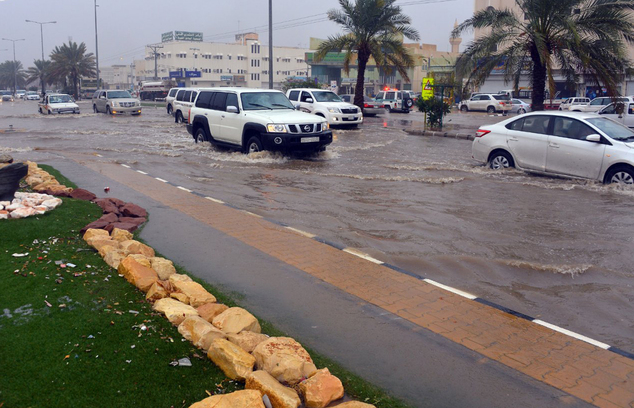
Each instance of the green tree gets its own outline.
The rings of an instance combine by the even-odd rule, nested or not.
[[[42,89],[42,94],[46,93],[46,85],[49,85],[54,82],[50,79],[52,78],[51,71],[51,60],[34,60],[34,66],[28,68],[27,73],[28,76],[27,80],[31,82],[39,79]]]
[[[555,94],[555,72],[559,70],[571,84],[577,81],[580,74],[591,81],[606,87],[612,95],[617,95],[619,78],[623,76],[625,68],[629,66],[626,44],[634,41],[634,27],[631,15],[634,5],[633,0],[515,0],[518,10],[498,10],[491,7],[480,11],[454,29],[452,35],[457,38],[462,32],[477,29],[484,29],[486,33],[469,44],[456,63],[457,73],[467,78],[469,82],[478,85],[483,83],[495,67],[503,67],[505,81],[512,83],[517,90],[521,74],[527,74],[531,80],[533,110],[543,110],[546,84],[551,95]]]
[[[342,26],[345,33],[331,36],[319,46],[314,58],[316,62],[321,61],[328,52],[345,52],[343,70],[349,74],[351,64],[356,63],[358,67],[354,104],[363,109],[364,84],[365,72],[369,58],[373,57],[377,65],[390,73],[394,67],[405,80],[410,81],[406,70],[414,66],[414,58],[404,46],[402,40],[403,36],[416,42],[419,38],[418,32],[410,26],[410,18],[402,14],[399,6],[394,5],[396,0],[338,0],[342,10],[331,9],[328,13],[329,19]]]
[[[419,111],[427,114],[427,124],[429,124],[432,129],[442,130],[442,117],[451,112],[451,106],[445,102],[439,97],[435,96],[429,99],[417,98],[416,105]]]
[[[11,60],[8,60],[1,64],[0,65],[0,88],[7,88],[12,89],[15,95],[16,90],[15,83],[20,87],[24,87],[26,82],[26,75],[23,69],[22,65],[20,61],[15,62]]]
[[[62,46],[56,46],[51,54],[51,72],[54,78],[65,84],[67,83],[66,78],[72,83],[74,96],[77,97],[79,93],[78,87],[80,78],[85,77],[92,77],[96,76],[96,68],[94,55],[91,53],[86,53],[87,49],[85,43],[78,44],[75,42],[70,41]]]

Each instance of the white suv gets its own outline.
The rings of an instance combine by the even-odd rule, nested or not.
[[[173,102],[175,99],[177,93],[180,88],[176,87],[174,87],[169,90],[168,94],[165,99],[167,114],[172,116],[173,112]]]
[[[350,125],[354,127],[363,122],[363,113],[357,106],[343,101],[338,95],[331,91],[325,90],[305,88],[306,89],[292,89],[287,91],[288,99],[302,111],[326,118],[329,125]]]
[[[322,151],[332,142],[332,133],[327,122],[323,119],[297,110],[281,91],[243,88],[200,88],[196,99],[188,114],[187,130],[194,138],[197,143],[207,141],[218,145],[240,149],[244,154],[266,150],[315,152]]]
[[[468,100],[460,102],[459,107],[462,112],[475,111],[485,111],[489,114],[493,114],[497,112],[501,112],[504,114],[508,113],[512,107],[511,99],[509,95],[505,94],[475,94]]]
[[[199,88],[180,88],[176,94],[175,98],[172,102],[172,107],[175,120],[175,123],[183,123],[186,121],[185,117],[188,113],[190,108],[192,107],[197,95]]]
[[[571,97],[563,101],[559,106],[558,110],[581,111],[581,106],[587,105],[592,101],[586,97]]]

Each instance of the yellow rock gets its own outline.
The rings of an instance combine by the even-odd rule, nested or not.
[[[119,243],[110,239],[100,239],[94,238],[96,239],[91,240],[91,245],[99,252],[100,256],[104,257],[106,253],[110,251],[119,249]]]
[[[150,247],[138,241],[134,240],[128,240],[120,242],[120,248],[127,254],[141,254],[149,258],[155,256],[154,250]]]
[[[146,299],[155,301],[164,298],[169,297],[169,292],[163,285],[162,281],[157,281],[152,284],[146,295]]]
[[[232,393],[216,395],[209,397],[190,406],[190,408],[266,408],[262,400],[262,395],[257,390],[241,390]]]
[[[376,408],[374,405],[356,401],[350,401],[338,405],[335,407],[340,408]]]
[[[172,274],[171,276],[170,274],[169,280],[172,285],[177,282],[188,281],[192,281],[192,280],[188,275],[180,274]]]
[[[177,300],[168,297],[156,301],[153,306],[153,309],[164,314],[171,323],[175,325],[180,325],[184,319],[190,316],[197,316],[197,313],[196,309]]]
[[[40,192],[44,191],[51,186],[58,185],[59,185],[59,181],[52,179],[54,180],[45,181],[32,187],[34,191]]]
[[[145,267],[150,268],[152,267],[149,258],[144,255],[140,254],[130,254],[126,256],[128,256],[134,259]],[[125,250],[120,250],[123,251],[125,254]]]
[[[172,261],[161,257],[151,257],[150,260],[152,268],[156,271],[159,276],[161,280],[167,280],[172,275],[176,273],[176,271]]]
[[[256,359],[258,369],[265,370],[279,381],[285,384],[294,385],[306,378],[314,374],[317,370],[309,354],[298,342],[291,338],[285,337],[272,337],[257,345],[253,351],[253,355]]]
[[[245,309],[237,307],[233,307],[226,310],[214,318],[212,322],[216,327],[226,333],[238,333],[244,330],[259,333],[261,332],[261,328],[256,318]]]
[[[300,406],[301,401],[296,391],[279,383],[278,381],[265,371],[260,370],[250,373],[246,378],[245,389],[251,389],[260,391],[264,395],[268,396],[272,406],[276,408],[296,408]]]
[[[91,228],[86,231],[83,237],[84,241],[89,245],[91,245],[92,240],[97,239],[109,239],[109,235],[107,231],[102,229],[93,229]]]
[[[324,368],[319,370],[312,376],[298,385],[304,397],[306,408],[323,408],[327,406],[332,402],[343,397],[344,393],[344,389],[340,380],[329,372],[328,368]]]
[[[225,334],[205,320],[198,316],[189,316],[178,327],[179,332],[183,337],[192,342],[195,346],[207,351],[215,338],[226,338]]]
[[[172,280],[171,275],[170,280],[175,292],[179,292],[185,294],[189,299],[189,304],[193,307],[197,307],[207,303],[212,303],[216,302],[216,298],[206,290],[205,291],[204,287],[196,282],[188,281]]]
[[[228,309],[227,305],[216,303],[207,303],[196,308],[200,316],[206,320],[211,323],[216,316]]]
[[[189,305],[189,297],[186,295],[180,292],[171,292],[170,294],[170,298],[171,297],[178,300],[183,303]]]
[[[243,381],[249,373],[253,372],[253,367],[255,363],[255,358],[250,354],[245,351],[238,346],[224,339],[214,339],[208,350],[208,357],[231,379]]]
[[[123,275],[129,282],[144,292],[148,292],[154,282],[159,281],[157,273],[152,269],[142,265],[133,258],[129,256],[122,260],[118,268],[118,273]]]
[[[257,345],[269,338],[267,335],[248,331],[242,331],[239,333],[228,333],[227,338],[228,340],[244,349],[246,351],[250,353],[254,350]]]
[[[126,230],[120,229],[118,228],[114,228],[110,234],[112,239],[121,242],[134,239],[133,238],[133,234]]]
[[[109,247],[110,249],[103,256],[104,261],[113,268],[117,269],[120,263],[126,256],[122,251],[113,247]]]

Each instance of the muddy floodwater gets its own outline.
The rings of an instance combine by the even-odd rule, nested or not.
[[[115,117],[90,113],[59,117],[36,114],[36,101],[21,101],[0,105],[0,132],[12,126],[18,131],[0,134],[0,153],[12,154],[16,159],[41,161],[71,153],[101,154],[104,160],[124,164],[230,204],[346,246],[356,248],[380,260],[548,322],[634,353],[634,190],[592,182],[540,176],[515,170],[493,171],[478,165],[471,159],[471,141],[457,139],[407,135],[402,128],[422,126],[422,114],[388,114],[368,119],[359,129],[334,130],[335,140],[327,151],[313,157],[299,158],[264,152],[251,155],[215,148],[208,144],[196,144],[183,125],[174,124],[163,108],[145,107],[140,117]],[[447,118],[449,126],[472,128],[498,120],[485,115],[453,113]],[[82,112],[91,112],[88,103],[81,102]]]

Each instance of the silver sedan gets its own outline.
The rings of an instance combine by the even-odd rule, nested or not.
[[[519,99],[513,99],[511,100],[512,104],[511,113],[522,114],[526,113],[531,111],[531,104],[529,104]]]
[[[374,116],[378,114],[382,114],[386,113],[385,109],[381,103],[377,102],[368,96],[364,96],[364,105],[363,112],[364,116]],[[354,95],[350,94],[340,95],[340,97],[344,102],[354,103]]]

